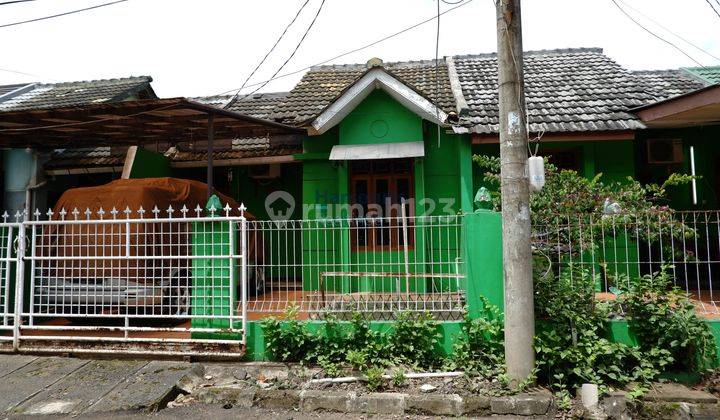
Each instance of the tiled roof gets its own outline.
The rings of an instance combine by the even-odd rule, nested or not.
[[[47,169],[85,168],[110,167],[123,166],[127,150],[126,148],[113,148],[106,146],[90,148],[55,150],[50,159],[44,166]]]
[[[709,84],[681,69],[673,69],[671,70],[657,70],[633,71],[632,74],[639,79],[642,84],[660,100],[686,93],[706,86]]]
[[[258,118],[267,119],[273,109],[287,97],[288,92],[275,92],[271,93],[256,93],[246,97],[243,96],[231,106],[227,109],[243,114]],[[191,99],[205,104],[219,107],[223,107],[232,99],[232,95],[213,96],[192,98]]]
[[[318,115],[349,86],[363,75],[367,70],[366,64],[351,64],[349,65],[332,65],[315,67],[308,71],[287,97],[276,106],[269,117],[274,120],[292,124],[301,124]],[[436,99],[436,68],[434,60],[385,63],[381,66],[401,81],[417,91],[446,111],[455,111],[455,101],[450,87],[447,66],[443,59],[437,67],[438,94]]]
[[[266,149],[258,149],[240,150],[236,149],[214,150],[213,157],[214,161],[225,160],[242,159],[256,157],[264,157],[290,155],[302,153],[302,148],[298,147],[278,147]],[[207,151],[178,151],[169,158],[173,162],[179,162],[192,161],[190,162],[205,161],[207,158]]]
[[[712,84],[720,83],[720,66],[710,66],[706,67],[691,67],[683,68],[683,70],[687,71]]]
[[[112,148],[106,146],[93,148],[56,150],[45,165],[46,169],[95,168],[102,167],[115,167],[124,165],[127,148],[123,147]],[[223,146],[222,142],[216,146],[213,155],[213,160],[222,160],[297,154],[302,152],[302,148],[298,145],[288,144],[271,144],[270,139],[266,137],[234,139]],[[207,152],[203,150],[204,146],[199,146],[190,151],[188,147],[179,146],[168,150],[165,154],[171,162],[202,161],[207,160]]]
[[[18,84],[4,85],[0,86],[0,101],[4,100],[3,99],[3,96],[7,95],[21,88],[31,85],[32,84],[23,83],[25,84]]]
[[[36,84],[33,89],[4,101],[0,100],[0,111],[15,111],[20,110],[67,107],[107,102],[120,101],[146,90],[151,92],[151,97],[155,97],[150,86],[152,78],[148,76],[135,77],[50,84]]]
[[[549,131],[556,132],[600,131],[637,129],[645,127],[635,116],[625,112],[630,108],[642,105],[657,99],[654,95],[648,93],[636,78],[602,53],[601,49],[583,49],[546,50],[526,52],[524,56],[524,69],[529,126],[531,132]],[[464,97],[469,105],[470,123],[475,133],[497,133],[499,128],[498,110],[497,61],[496,54],[457,56],[453,58]]]

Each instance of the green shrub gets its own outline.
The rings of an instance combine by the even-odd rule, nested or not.
[[[630,328],[637,338],[641,349],[646,352],[662,350],[668,352],[667,364],[666,368],[675,371],[683,371],[697,373],[709,368],[716,358],[716,346],[714,337],[707,323],[698,317],[694,306],[685,293],[674,287],[670,274],[672,266],[665,266],[657,273],[640,277],[628,282],[626,279],[619,282],[622,291],[618,303],[627,315]]]
[[[479,317],[473,319],[466,312],[461,328],[461,332],[455,339],[452,354],[445,368],[449,370],[461,369],[467,372],[476,373],[489,378],[502,371],[504,367],[504,323],[502,314],[498,308],[490,303],[486,298],[481,297],[482,311]]]
[[[430,369],[441,365],[443,361],[439,351],[438,346],[440,336],[437,323],[430,314],[416,314],[409,312],[403,312],[398,315],[394,325],[394,330],[389,339],[389,350],[391,354],[391,358],[395,363],[408,365],[423,369]]]
[[[305,323],[297,320],[297,313],[298,309],[295,305],[286,310],[284,318],[274,317],[265,318],[262,322],[265,342],[268,352],[272,355],[274,359],[285,362],[312,362],[316,360],[318,342],[318,338],[307,330]]]
[[[373,367],[365,370],[365,376],[366,386],[369,391],[379,391],[382,387],[384,370],[379,367]]]

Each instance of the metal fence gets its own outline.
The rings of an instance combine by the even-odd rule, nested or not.
[[[244,344],[247,320],[278,314],[296,305],[302,318],[322,318],[330,314],[342,318],[358,312],[374,319],[392,319],[401,311],[426,312],[440,319],[459,319],[464,314],[466,281],[461,249],[462,216],[405,217],[277,221],[247,220],[242,209],[183,209],[89,209],[16,215],[15,221],[0,223],[0,342],[14,350],[71,352],[68,342],[78,344],[86,351],[110,352],[127,350],[127,344],[137,345],[131,353],[194,354],[215,354],[200,345],[240,346]],[[190,349],[173,347],[177,343],[193,345]],[[144,350],[147,344],[158,345],[152,350]]]
[[[445,216],[364,218],[275,221],[248,221],[249,249],[259,250],[250,256],[248,263],[251,295],[248,302],[248,311],[252,316],[259,317],[296,307],[302,316],[317,318],[330,314],[343,318],[356,311],[373,319],[393,319],[400,311],[427,312],[440,319],[457,319],[462,316],[465,299],[466,281],[461,252],[462,215]]]
[[[586,215],[558,215],[550,223],[533,225],[533,247],[541,275],[568,276],[571,281],[589,275],[595,283],[596,296],[601,299],[614,299],[634,278],[664,271],[670,276],[671,285],[685,292],[694,302],[698,312],[708,317],[720,316],[720,291],[716,287],[720,277],[720,211],[653,211],[636,214]]]
[[[37,210],[31,217],[8,226],[0,237],[0,250],[6,257],[0,261],[0,272],[3,276],[2,301],[4,309],[3,328],[12,330],[15,351],[31,347],[45,351],[67,351],[64,343],[150,343],[158,345],[163,354],[213,354],[204,345],[231,345],[239,355],[245,338],[244,305],[238,305],[245,293],[245,218],[241,209],[204,210],[188,208],[160,210],[156,207],[149,211],[143,209],[66,211],[41,213]],[[16,243],[15,265],[11,265],[12,243]],[[16,271],[16,281],[10,282],[10,266]],[[185,344],[194,345],[177,351],[167,350]]]

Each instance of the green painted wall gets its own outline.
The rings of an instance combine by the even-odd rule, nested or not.
[[[439,143],[437,126],[424,121],[381,90],[375,90],[333,129],[322,135],[307,138],[304,143],[302,196],[305,209],[303,219],[344,218],[348,215],[338,213],[336,204],[347,204],[349,200],[348,165],[344,162],[331,162],[327,160],[332,146],[338,144],[373,144],[424,140],[426,157],[414,160],[415,215],[442,215],[472,210],[472,175],[470,137],[441,133]],[[303,261],[311,263],[303,272],[305,290],[319,287],[319,273],[327,271],[366,271],[405,272],[403,252],[350,252],[350,229],[327,226],[333,222],[316,220],[316,229],[311,228],[303,234]],[[430,272],[455,273],[457,266],[432,264],[430,256],[435,260],[453,261],[461,256],[461,250],[455,244],[460,234],[460,228],[450,228],[439,235],[437,228],[418,225],[415,229],[415,247],[410,252],[411,272],[424,271]],[[331,278],[324,283],[327,289],[347,292],[396,290],[396,278],[368,278]],[[433,287],[445,290],[456,290],[456,282],[449,279],[425,283],[414,281],[410,290],[421,291]],[[402,290],[406,290],[405,283],[401,282]]]
[[[423,139],[421,118],[397,102],[384,91],[377,89],[371,93],[347,116],[339,123],[339,144],[369,144],[398,142],[419,141]]]

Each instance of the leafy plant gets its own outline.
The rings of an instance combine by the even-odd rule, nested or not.
[[[405,375],[405,371],[402,369],[397,369],[393,371],[392,378],[392,382],[394,386],[400,388],[400,387],[404,387],[407,383],[407,378]]]
[[[448,370],[462,369],[468,372],[476,373],[486,377],[490,377],[502,371],[504,362],[504,326],[502,314],[498,308],[490,303],[485,297],[481,297],[482,312],[479,317],[471,318],[466,312],[460,333],[455,341],[451,358],[446,365]]]
[[[667,352],[666,368],[677,371],[700,372],[708,368],[717,356],[714,337],[707,324],[697,316],[694,305],[685,294],[674,286],[670,275],[672,266],[664,266],[659,272],[639,277],[632,280],[619,282],[623,291],[618,302],[627,314],[630,328],[636,336],[640,346],[645,352],[662,351]]]
[[[263,320],[262,323],[266,346],[269,353],[276,359],[285,362],[306,362],[315,361],[318,338],[308,331],[304,323],[297,320],[297,314],[298,310],[297,306],[292,306],[287,308],[284,317],[270,317]]]
[[[377,367],[373,367],[365,370],[364,375],[367,389],[371,391],[376,391],[382,388],[383,381],[383,376],[384,372],[383,368]]]
[[[368,365],[368,358],[366,353],[362,350],[348,350],[346,358],[347,362],[356,370],[361,371],[365,369]]]
[[[433,368],[442,364],[442,359],[437,349],[440,336],[437,329],[437,323],[430,314],[414,314],[410,312],[400,312],[394,324],[394,332],[390,335],[389,340],[392,357],[396,363],[414,366],[423,369]]]

